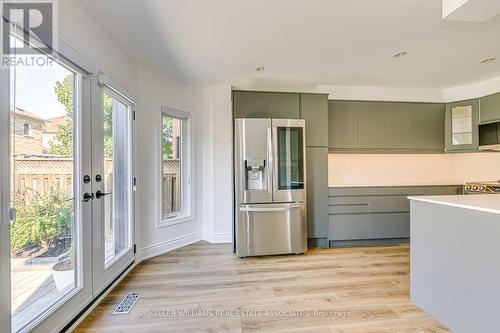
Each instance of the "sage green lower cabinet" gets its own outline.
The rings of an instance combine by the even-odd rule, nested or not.
[[[445,186],[366,187],[335,187],[329,188],[328,209],[329,220],[328,239],[333,245],[338,244],[365,242],[374,242],[409,239],[410,235],[410,203],[407,196],[432,195],[456,195],[462,193],[462,186]]]
[[[495,94],[491,95],[480,98],[480,118],[481,124],[484,124],[497,121],[500,121],[500,92]]]
[[[328,147],[306,147],[307,169],[307,204],[308,238],[327,238],[328,234]]]
[[[479,103],[479,99],[471,99],[473,100],[468,100],[450,103],[446,103],[445,132],[445,152],[456,152],[477,151],[479,146],[479,122],[480,118]],[[470,119],[465,120],[462,115],[468,111],[464,109],[470,109]],[[468,142],[462,141],[466,135],[470,137]],[[463,125],[466,121],[468,130],[464,130]],[[458,115],[454,116],[455,109]],[[457,125],[453,126],[456,121]]]
[[[271,118],[298,119],[300,118],[300,95],[295,93],[268,93],[268,116]]]
[[[245,91],[233,91],[233,112],[235,118],[268,118],[268,99],[267,94],[259,92]]]

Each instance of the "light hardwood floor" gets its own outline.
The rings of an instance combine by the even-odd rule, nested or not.
[[[347,332],[358,333],[391,332],[450,332],[447,328],[411,304],[409,300],[409,245],[405,244],[386,246],[325,249],[313,249],[303,256],[280,256],[240,259],[233,257],[231,244],[216,245],[200,242],[143,262],[134,269],[76,329],[76,333],[91,332],[138,332],[142,333],[159,332],[296,332],[327,333]],[[128,315],[111,315],[113,310],[125,294],[133,291],[142,292],[142,298]]]

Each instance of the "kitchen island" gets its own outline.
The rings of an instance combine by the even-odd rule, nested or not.
[[[420,197],[409,197],[411,202],[410,213],[411,218],[410,231],[411,253],[411,301],[457,333],[468,332],[498,332],[500,325],[500,195],[492,194],[490,195],[428,196]]]

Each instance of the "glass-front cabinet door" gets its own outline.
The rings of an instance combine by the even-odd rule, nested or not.
[[[478,98],[473,100],[469,100],[449,103],[446,106],[445,150],[448,151],[474,151],[478,150],[479,142],[478,126],[479,122],[479,102]]]
[[[274,159],[275,163],[274,174],[274,189],[273,196],[274,202],[300,202],[305,200],[305,124],[304,120],[296,120],[272,119],[274,143]]]

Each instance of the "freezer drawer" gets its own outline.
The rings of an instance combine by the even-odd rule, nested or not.
[[[304,203],[291,203],[287,204],[265,204],[243,205],[237,206],[236,227],[236,252],[239,257],[281,254],[298,254],[306,252],[307,248],[307,236],[306,209]]]

